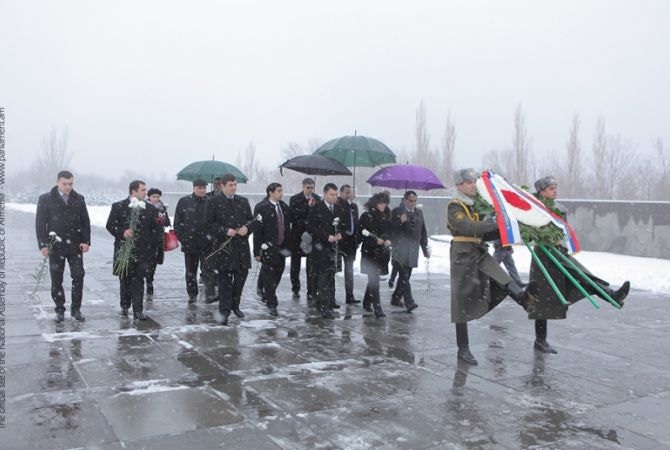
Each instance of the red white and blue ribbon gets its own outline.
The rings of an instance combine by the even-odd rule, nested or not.
[[[580,248],[574,229],[558,215],[549,209],[539,200],[529,193],[517,186],[509,182],[491,170],[482,171],[482,176],[478,183],[480,194],[485,200],[491,204],[496,214],[502,245],[523,244],[519,228],[519,222],[538,228],[545,225],[552,223],[564,232],[565,237],[563,244],[570,253],[578,252]]]

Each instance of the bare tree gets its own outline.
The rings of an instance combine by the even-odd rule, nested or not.
[[[442,159],[440,166],[441,170],[441,176],[443,181],[447,187],[451,187],[453,184],[453,179],[455,147],[456,134],[455,125],[452,120],[450,111],[448,112],[446,122],[443,139],[442,140],[442,149],[441,153]]]
[[[70,164],[73,154],[68,148],[68,131],[66,127],[59,134],[58,130],[54,126],[49,134],[44,136],[41,142],[41,150],[36,162],[35,173],[39,181],[47,179],[49,184],[55,179],[58,172],[67,168]]]
[[[606,136],[606,148],[604,160],[604,176],[605,184],[604,188],[605,198],[611,199],[618,198],[635,198],[636,194],[634,187],[636,183],[632,183],[633,174],[629,170],[632,166],[634,151],[633,145],[629,139],[624,139],[619,135],[614,136]]]
[[[415,154],[416,158],[416,164],[422,165],[426,165],[429,163],[430,147],[430,136],[427,130],[426,121],[426,114],[425,105],[422,99],[417,109],[415,115],[415,124],[416,152]]]
[[[582,174],[581,151],[581,144],[579,138],[580,119],[575,113],[570,128],[570,135],[566,146],[567,154],[566,166],[564,172],[561,191],[562,196],[569,198],[574,198],[582,194]]]
[[[509,149],[503,150],[491,150],[484,155],[483,160],[483,164],[484,168],[493,170],[502,176],[513,182],[517,183],[517,181],[510,178],[510,174],[514,174],[515,168],[513,151]]]
[[[528,182],[528,176],[527,172],[528,168],[529,146],[530,146],[527,136],[527,132],[525,122],[525,118],[523,114],[521,103],[516,107],[514,122],[514,132],[512,148],[514,163],[514,170],[507,175],[511,176],[513,182],[521,184]]]
[[[592,148],[594,192],[592,192],[592,197],[598,198],[602,198],[606,196],[606,180],[605,171],[607,148],[607,142],[604,118],[599,118],[596,124],[596,132]]]
[[[656,158],[655,162],[656,172],[654,179],[657,180],[655,184],[655,191],[652,198],[660,200],[668,200],[670,197],[670,182],[668,178],[670,175],[670,162],[665,152],[663,140],[660,137],[655,140],[653,144]]]

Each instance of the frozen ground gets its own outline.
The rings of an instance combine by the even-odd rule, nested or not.
[[[359,307],[343,307],[336,321],[322,321],[304,301],[291,299],[287,275],[280,284],[279,317],[274,319],[254,296],[252,271],[241,305],[248,317],[225,328],[216,324],[216,305],[187,305],[181,252],[167,253],[165,264],[158,269],[155,301],[145,307],[151,320],[135,325],[118,315],[118,282],[111,274],[112,239],[103,228],[93,228],[93,248],[87,256],[83,312],[87,322],[53,323],[53,307],[46,284],[35,300],[25,296],[33,287],[31,273],[40,260],[34,240],[34,215],[13,210],[7,214],[8,276],[6,322],[7,383],[6,396],[7,427],[0,430],[2,449],[64,448],[135,449],[396,448],[558,448],[565,449],[670,448],[670,405],[668,297],[667,261],[584,253],[578,257],[592,270],[615,283],[629,277],[635,287],[621,312],[606,305],[596,311],[587,301],[573,305],[567,320],[550,322],[549,337],[559,355],[539,355],[532,350],[533,325],[510,300],[471,326],[471,347],[481,364],[473,368],[457,364],[453,329],[449,317],[448,243],[435,242],[430,276],[431,292],[427,292],[427,274],[418,273],[413,284],[419,308],[411,315],[388,305],[390,293],[385,284],[382,290],[386,319],[363,318]],[[520,268],[528,267],[528,256],[519,250],[516,257]],[[365,286],[364,278],[356,276],[356,295],[360,299]],[[338,303],[343,303],[342,278],[337,281]]]

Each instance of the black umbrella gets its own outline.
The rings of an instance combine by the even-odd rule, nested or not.
[[[280,172],[283,176],[283,168],[290,169],[308,175],[352,175],[351,171],[348,168],[338,161],[324,156],[311,154],[313,155],[304,155],[295,157],[288,160],[280,166]]]

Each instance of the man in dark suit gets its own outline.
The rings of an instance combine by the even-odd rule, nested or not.
[[[162,230],[157,221],[157,209],[146,206],[145,201],[147,190],[146,183],[140,180],[134,180],[129,185],[129,197],[113,204],[106,225],[107,230],[115,237],[114,248],[114,273],[119,276],[120,284],[120,298],[121,314],[126,317],[129,309],[132,304],[134,320],[146,320],[143,310],[144,281],[150,268],[152,258],[160,241]],[[127,270],[117,270],[117,265],[120,260],[119,251],[127,239],[132,239],[134,243]],[[132,223],[133,208],[138,208],[139,213],[137,223]]]
[[[344,211],[337,201],[337,186],[331,182],[324,186],[323,199],[310,209],[307,220],[307,230],[312,236],[312,269],[314,274],[317,305],[324,318],[330,319],[334,318],[333,309],[335,305],[335,285],[334,281],[335,273],[341,269],[340,258],[341,251],[338,245],[345,230],[345,216]]]
[[[345,184],[340,187],[340,193],[338,201],[339,205],[343,208],[345,219],[345,231],[340,246],[343,253],[346,300],[346,304],[356,304],[361,302],[354,297],[354,281],[353,268],[359,243],[358,239],[358,224],[359,218],[358,205],[353,202],[355,194],[350,185]]]
[[[306,273],[307,291],[308,299],[313,297],[314,289],[312,275],[312,265],[311,256],[304,253],[300,247],[302,236],[306,229],[307,218],[310,208],[314,206],[320,199],[318,195],[314,193],[315,183],[312,178],[305,178],[302,182],[302,192],[294,195],[290,198],[289,205],[291,220],[292,251],[290,272],[293,295],[295,298],[299,298],[300,286],[300,279],[301,257],[307,256],[306,267]]]
[[[270,315],[278,316],[277,309],[278,304],[276,290],[285,268],[285,259],[290,253],[290,226],[289,207],[282,201],[283,193],[283,186],[278,183],[271,183],[266,187],[267,200],[258,204],[254,213],[262,215],[262,221],[255,222],[253,243],[255,260],[262,262],[260,277],[263,283],[263,299],[269,309]]]
[[[175,212],[174,221],[174,228],[181,245],[181,250],[184,254],[186,288],[190,303],[195,303],[198,295],[197,275],[199,266],[204,275],[206,303],[217,301],[215,290],[216,276],[209,268],[205,260],[206,256],[211,252],[211,242],[208,238],[208,232],[206,220],[206,188],[207,184],[205,180],[198,179],[193,182],[193,190],[192,194],[179,199]]]
[[[407,191],[404,195],[402,204],[393,210],[391,220],[393,254],[399,266],[399,277],[397,286],[392,295],[392,306],[403,306],[402,301],[404,297],[404,305],[409,312],[418,307],[413,298],[411,289],[410,280],[412,269],[418,267],[419,248],[423,250],[424,257],[429,258],[428,239],[422,210],[417,208],[417,194],[413,191]]]
[[[253,218],[249,201],[244,197],[236,195],[237,183],[235,176],[231,174],[226,174],[222,177],[223,187],[223,195],[217,195],[210,197],[207,203],[207,223],[209,232],[214,241],[213,250],[208,258],[212,260],[212,267],[218,271],[219,309],[222,316],[221,325],[228,325],[228,320],[231,310],[238,318],[243,318],[244,314],[240,309],[241,296],[251,263],[251,254],[248,239],[252,229],[250,228]]]
[[[73,174],[68,171],[60,171],[57,176],[57,185],[52,188],[50,192],[44,194],[39,197],[36,214],[36,233],[39,250],[43,257],[49,256],[49,261],[52,299],[56,305],[56,321],[61,323],[64,319],[65,303],[65,295],[62,285],[66,259],[68,261],[72,283],[71,316],[80,321],[86,320],[80,311],[83,294],[83,283],[85,272],[83,262],[83,253],[88,252],[90,244],[90,222],[84,197],[73,190]],[[55,233],[61,241],[51,244],[51,232]]]

